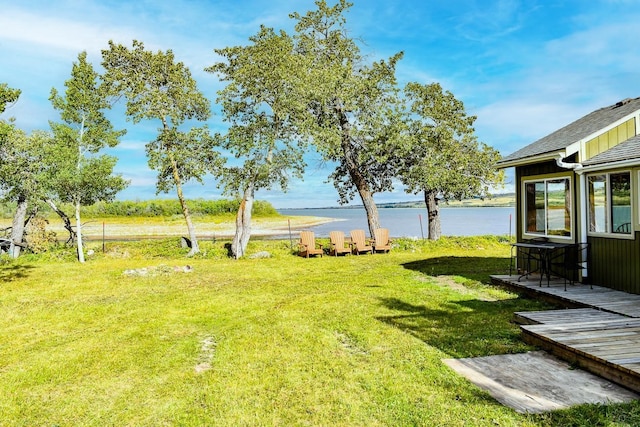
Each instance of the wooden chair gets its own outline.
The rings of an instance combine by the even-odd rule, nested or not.
[[[345,245],[345,237],[344,232],[340,231],[332,231],[329,233],[330,239],[330,248],[329,253],[332,255],[337,256],[341,254],[346,254],[351,253],[351,248],[346,246]]]
[[[351,240],[352,252],[359,255],[361,253],[373,253],[373,248],[366,239],[364,230],[351,230],[350,234],[351,236]]]
[[[324,252],[323,248],[321,244],[316,244],[315,240],[315,236],[313,231],[300,231],[299,251],[299,255],[308,258],[312,255],[318,255],[322,256]]]
[[[374,251],[381,251],[386,253],[390,251],[391,247],[391,241],[389,238],[389,230],[385,228],[379,228],[374,231],[374,239],[372,244]]]

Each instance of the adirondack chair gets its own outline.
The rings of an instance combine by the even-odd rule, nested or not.
[[[318,255],[322,256],[324,252],[323,248],[321,244],[316,244],[315,240],[315,236],[313,231],[300,231],[299,251],[299,255],[308,258],[312,255]]]
[[[364,230],[351,230],[350,234],[352,242],[351,244],[352,248],[352,252],[356,254],[365,253],[370,252],[368,253],[373,253],[373,248],[366,239]]]
[[[342,254],[346,254],[351,253],[351,248],[346,246],[345,245],[345,237],[344,232],[340,231],[332,231],[329,233],[330,239],[330,254],[336,256]]]
[[[389,230],[385,228],[379,228],[374,231],[374,240],[372,241],[372,245],[375,251],[381,251],[386,253],[390,251],[391,247],[391,241],[389,238]]]

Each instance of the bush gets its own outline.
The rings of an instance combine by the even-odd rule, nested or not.
[[[30,251],[34,253],[41,253],[49,250],[56,245],[56,232],[46,230],[49,221],[41,217],[37,216],[30,220],[27,227],[26,240]]]
[[[101,202],[83,208],[83,216],[88,217],[101,217],[124,216],[147,217],[166,217],[182,215],[182,209],[178,200],[170,199],[157,199],[146,201],[116,201],[107,203]],[[233,214],[238,210],[240,204],[240,200],[209,200],[198,199],[186,201],[190,211],[193,215],[222,216]],[[273,207],[269,202],[257,201],[254,203],[253,214],[257,216],[267,216],[278,215],[277,211]]]
[[[175,199],[156,199],[144,201],[124,201],[98,202],[92,205],[82,207],[82,214],[83,218],[129,217],[161,217],[182,216],[182,211],[179,201]],[[190,212],[195,216],[222,216],[235,215],[240,205],[240,199],[230,200],[226,199],[220,200],[212,200],[196,199],[187,201]],[[277,210],[268,202],[259,200],[254,202],[252,213],[257,217],[274,216],[279,216]],[[0,218],[12,218],[15,211],[15,203],[9,202],[0,203]],[[61,204],[59,208],[68,213],[73,212],[74,208],[67,204]],[[52,214],[51,209],[45,205],[40,210],[47,215]]]

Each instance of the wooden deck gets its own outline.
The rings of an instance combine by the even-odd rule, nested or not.
[[[565,292],[563,280],[552,280],[549,287],[544,281],[542,287],[534,276],[529,280],[517,281],[517,276],[492,276],[492,282],[532,297],[545,300],[565,309],[533,312],[520,312],[514,314],[514,318],[521,326],[524,341],[544,349],[569,362],[640,393],[640,295],[634,295],[601,287],[578,284],[567,287]]]

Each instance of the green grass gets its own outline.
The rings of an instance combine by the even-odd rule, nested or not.
[[[255,426],[266,425],[447,426],[639,425],[639,405],[588,405],[542,416],[520,415],[502,405],[445,366],[440,359],[520,352],[530,349],[521,340],[517,326],[511,323],[513,311],[542,309],[546,306],[488,285],[489,274],[507,272],[509,247],[502,238],[484,237],[421,242],[402,239],[390,254],[304,259],[290,254],[288,242],[264,240],[250,243],[249,252],[270,251],[272,258],[231,260],[225,256],[224,242],[202,242],[203,255],[187,259],[176,239],[107,244],[105,254],[100,247],[84,266],[73,261],[72,251],[25,256],[14,263],[0,257],[0,425],[21,426],[128,426],[190,425]],[[194,269],[190,274],[173,269],[188,265]],[[124,273],[147,268],[147,275]]]

